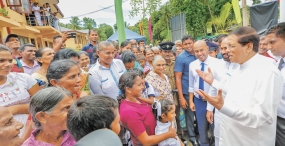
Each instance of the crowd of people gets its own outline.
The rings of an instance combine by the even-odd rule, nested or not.
[[[54,146],[91,145],[138,146],[142,145],[175,146],[185,146],[189,140],[193,146],[280,146],[285,146],[285,97],[284,93],[285,81],[285,23],[280,23],[268,29],[265,35],[259,36],[252,27],[241,27],[227,34],[219,35],[214,41],[196,40],[189,34],[174,42],[160,42],[158,46],[146,45],[144,40],[126,40],[120,44],[116,41],[99,41],[98,31],[90,30],[88,34],[89,43],[78,52],[65,48],[65,41],[69,38],[67,33],[54,37],[53,48],[41,48],[37,50],[34,44],[21,44],[17,34],[10,34],[3,40],[5,44],[0,46],[0,146]]]

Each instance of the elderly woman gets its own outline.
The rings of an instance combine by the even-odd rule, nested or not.
[[[74,101],[70,92],[62,88],[56,87],[50,87],[41,90],[34,95],[31,100],[29,110],[32,116],[32,119],[36,128],[32,133],[30,137],[24,142],[22,146],[29,146],[33,145],[38,146],[48,145],[63,146],[70,146],[75,144],[75,140],[71,137],[67,131],[66,120],[68,111],[70,107]]]
[[[164,73],[166,61],[159,55],[157,56],[155,56],[152,63],[153,65],[153,70],[150,72],[148,74],[145,79],[145,81],[146,81],[153,86],[154,90],[155,96],[157,99],[163,99],[165,98],[170,100],[173,101],[172,89],[167,76]]]
[[[119,81],[120,76],[126,71],[125,67],[122,61],[117,59],[113,59],[114,54],[114,47],[110,42],[105,41],[101,42],[100,42],[98,46],[97,53],[99,57],[96,64],[89,70],[90,75],[88,81],[89,79],[89,86],[93,94],[99,94],[108,96],[112,98],[116,99],[119,93],[119,90],[117,86]]]
[[[127,72],[122,75],[119,81],[119,88],[122,92],[118,99],[120,104],[119,108],[121,122],[124,128],[131,132],[131,139],[134,146],[147,145],[155,145],[164,140],[170,138],[174,138],[176,135],[176,130],[171,127],[168,132],[158,135],[154,135],[155,133],[156,120],[152,112],[152,109],[150,105],[137,99],[142,96],[142,92],[144,89],[144,80],[136,73]]]
[[[30,97],[33,95],[40,89],[35,79],[31,78],[31,76],[27,74],[21,73],[10,72],[13,66],[13,59],[11,51],[5,46],[1,45],[0,46],[0,69],[1,67],[0,74],[0,106],[2,106],[7,107],[10,112],[14,115],[14,118],[24,124],[26,124],[28,117],[28,104],[30,100]]]
[[[0,142],[0,146],[18,146],[22,145],[23,141],[19,136],[20,130],[21,129],[22,129],[24,125],[20,122],[14,119],[12,114],[8,109],[4,107],[0,107]]]
[[[259,41],[259,37],[254,29],[250,27],[241,27],[231,32],[228,38],[228,47],[227,49],[230,61],[236,63],[240,64],[240,68],[237,73],[230,74],[230,78],[223,85],[215,97],[210,96],[202,90],[197,91],[198,94],[204,98],[221,112],[220,117],[220,137],[219,146],[226,146],[233,145],[233,143],[240,145],[255,145],[264,146],[275,145],[276,126],[277,116],[277,109],[282,96],[283,88],[282,77],[280,72],[275,65],[275,61],[271,59],[258,54]],[[203,73],[198,71],[198,72],[209,85],[215,86],[211,73]],[[222,95],[222,91],[225,93]]]
[[[31,75],[33,77],[36,79],[43,81],[47,84],[48,84],[48,79],[47,81],[46,75],[48,68],[54,56],[54,50],[51,48],[42,48],[38,50],[37,50],[35,55],[38,62],[41,67],[41,68]]]
[[[143,69],[140,65],[136,60],[136,55],[135,57],[134,53],[129,50],[125,50],[127,51],[124,51],[121,55],[122,60],[125,66],[126,70],[129,70],[133,68],[137,68],[143,71]]]
[[[83,73],[87,73],[89,69],[90,60],[88,56],[88,53],[84,51],[80,51],[76,53],[79,55],[79,66],[80,66]]]

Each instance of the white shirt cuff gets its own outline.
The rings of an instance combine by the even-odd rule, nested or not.
[[[212,106],[208,101],[207,103],[207,111],[212,111],[213,113],[214,108],[213,104]]]
[[[188,92],[194,93],[194,88],[190,88],[189,87]]]
[[[227,102],[227,104],[225,101],[223,107],[219,110],[220,112],[230,117],[233,117],[236,112],[238,109],[238,108],[234,103],[230,101],[231,102]]]
[[[216,80],[214,78],[214,80],[211,86],[218,90],[221,89],[222,84]]]

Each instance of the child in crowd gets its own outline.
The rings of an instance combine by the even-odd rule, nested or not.
[[[151,105],[152,103],[153,105],[154,99],[154,90],[151,84],[148,84],[148,82],[144,81],[145,83],[145,88],[142,93],[142,97],[139,98],[139,100],[140,100]],[[144,79],[144,75],[142,71],[136,68],[132,69],[131,69],[127,72],[132,72],[137,74],[143,79]]]
[[[136,56],[137,63],[138,62],[139,62],[142,68],[143,66],[144,70],[144,76],[145,74],[145,77],[150,70],[150,68],[144,64],[146,64],[146,59],[144,55],[140,55]]]
[[[155,101],[152,106],[153,110],[154,110],[154,114],[157,118],[157,124],[155,130],[155,135],[159,135],[168,132],[170,126],[173,126],[171,127],[175,128],[174,124],[175,116],[176,116],[175,111],[175,107],[176,109],[174,102],[171,101],[167,99],[162,99],[158,101]],[[176,139],[174,138],[169,138],[159,143],[158,146],[184,146],[184,144],[176,135]]]

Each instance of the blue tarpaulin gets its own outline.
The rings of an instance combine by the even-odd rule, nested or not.
[[[126,28],[125,27],[126,40],[128,40],[135,39],[138,43],[138,40],[142,40],[141,39],[145,41],[143,42],[146,42],[146,38],[145,37],[140,35],[137,33],[130,30]],[[112,40],[118,41],[118,31],[117,31],[106,40],[108,41],[114,41]]]

